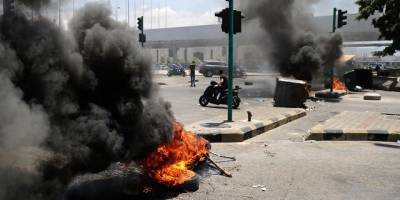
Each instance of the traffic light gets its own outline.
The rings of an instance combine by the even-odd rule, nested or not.
[[[222,19],[222,22],[221,27],[223,32],[228,33],[229,33],[229,8],[225,8],[227,9],[224,9],[220,12],[215,14],[215,16]]]
[[[242,12],[240,11],[234,10],[234,34],[239,33],[241,33],[242,29],[242,20],[244,17],[243,15],[242,17]]]
[[[230,29],[230,15],[229,8],[227,8],[215,14],[215,16],[221,18],[222,20],[222,22],[221,27],[223,32],[228,33],[229,33]],[[242,24],[241,21],[244,17],[241,12],[241,11],[234,10],[234,29],[233,34],[240,33]]]
[[[137,18],[138,22],[137,25],[138,23],[138,29],[141,31],[145,30],[143,28],[143,16],[141,17]]]
[[[139,36],[139,42],[142,43],[146,43],[146,35],[142,33],[140,33]]]
[[[347,11],[344,11],[340,9],[338,11],[338,28],[340,28],[346,25],[347,25],[347,15],[346,17]]]

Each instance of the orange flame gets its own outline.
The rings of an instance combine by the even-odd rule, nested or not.
[[[207,149],[208,141],[203,138],[198,136],[193,133],[184,130],[181,124],[176,123],[175,127],[173,140],[169,143],[160,145],[157,149],[142,161],[142,165],[143,165],[147,174],[158,182],[167,186],[174,186],[182,184],[188,181],[196,175],[191,169],[200,161],[204,161],[208,151]]]
[[[333,89],[336,90],[343,90],[347,91],[348,90],[344,83],[340,82],[337,78],[334,78],[333,81]]]

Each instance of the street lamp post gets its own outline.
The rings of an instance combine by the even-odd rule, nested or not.
[[[59,27],[61,27],[61,0],[58,0],[58,17]]]
[[[127,0],[127,18],[128,28],[130,25],[130,4],[129,0]]]
[[[118,21],[118,9],[120,9],[119,5],[118,7],[117,5],[116,9],[115,13],[116,12],[115,16],[116,14],[116,21]]]

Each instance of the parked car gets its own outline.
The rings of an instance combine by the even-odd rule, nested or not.
[[[206,77],[211,77],[215,75],[219,75],[219,71],[221,70],[225,73],[223,74],[227,74],[228,70],[228,67],[226,63],[225,62],[217,61],[206,61],[200,65],[199,68],[199,73],[203,74]],[[233,74],[235,78],[239,78],[246,77],[246,74],[244,70],[239,66],[235,64],[234,67],[234,72]]]
[[[186,76],[186,73],[185,68],[178,64],[171,64],[170,63],[169,68],[167,75],[170,76],[177,75]]]

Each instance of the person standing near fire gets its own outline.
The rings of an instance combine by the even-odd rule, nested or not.
[[[190,66],[189,65],[190,71],[191,82],[190,80],[191,84],[191,87],[196,87],[195,80],[196,82],[195,78],[195,74],[196,64],[194,60]]]

